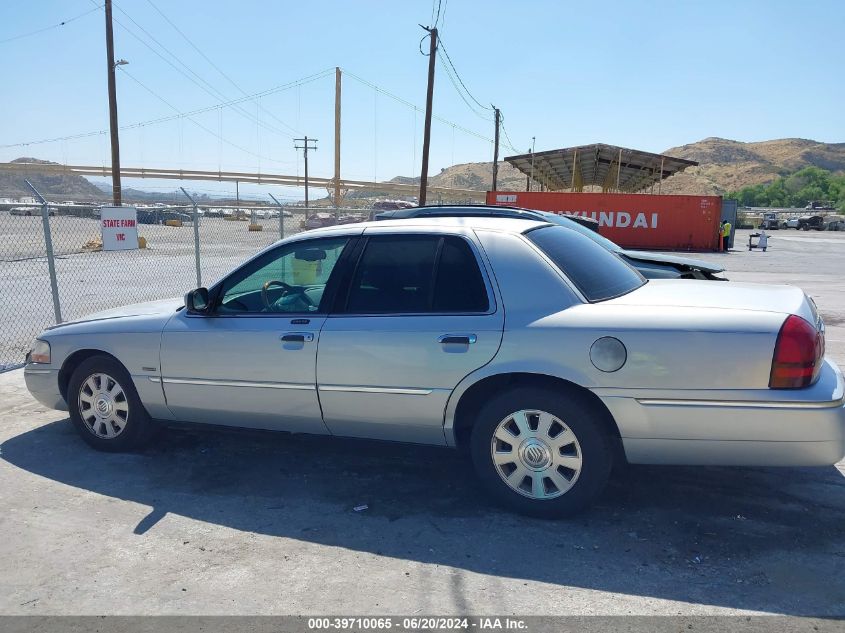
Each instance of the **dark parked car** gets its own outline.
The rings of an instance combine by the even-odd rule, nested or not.
[[[621,247],[598,233],[599,229],[597,221],[583,216],[567,216],[544,211],[492,205],[462,206],[452,206],[444,205],[419,207],[378,213],[373,219],[384,220],[423,217],[452,217],[457,216],[480,217],[486,216],[538,220],[561,225],[581,233],[622,258],[647,278],[675,278],[717,280],[726,280],[719,274],[725,271],[723,267],[700,260],[668,254],[628,250]]]
[[[334,213],[318,212],[310,214],[304,222],[303,228],[307,230],[326,227],[335,225],[337,222]]]
[[[798,219],[798,224],[796,228],[800,230],[808,231],[812,229],[821,231],[825,229],[824,217],[820,215],[815,215],[811,216],[803,216]]]
[[[368,214],[364,213],[348,213],[340,216],[337,220],[337,224],[340,225],[356,223],[365,222],[369,220]]]
[[[192,215],[185,213],[172,211],[164,209],[137,209],[137,222],[140,224],[163,224],[168,220],[178,220],[184,223],[192,223]]]
[[[402,200],[380,200],[373,203],[373,209],[381,211],[392,210],[399,210],[418,207],[416,203]]]

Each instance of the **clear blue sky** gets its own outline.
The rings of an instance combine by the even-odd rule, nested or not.
[[[467,87],[482,104],[494,103],[502,109],[509,139],[523,152],[535,135],[537,151],[597,141],[655,151],[713,136],[749,141],[798,136],[831,142],[845,142],[845,76],[841,46],[845,31],[845,2],[752,0],[575,2],[555,1],[518,2],[450,0],[441,4],[441,34],[447,50]],[[165,20],[148,0],[115,0],[116,56],[130,61],[117,76],[121,126],[166,117],[268,89],[338,66],[420,107],[424,106],[427,60],[418,50],[422,25],[432,22],[432,0],[379,2],[151,0],[238,88],[228,81]],[[103,12],[98,9],[60,27],[10,41],[3,41],[79,16],[99,4],[89,0],[33,0],[3,3],[0,13],[0,75],[3,79],[0,146],[108,129]],[[334,75],[242,104],[240,112],[227,108],[139,128],[121,132],[122,162],[128,165],[302,173],[302,162],[291,137],[307,134],[320,140],[311,164],[314,175],[331,176],[332,166]],[[342,172],[347,178],[380,179],[419,173],[423,116],[347,76],[344,80]],[[108,136],[0,148],[0,161],[28,155],[68,163],[108,163]],[[432,174],[451,163],[491,160],[491,143],[436,121],[432,141]],[[492,122],[473,113],[459,96],[438,60],[434,113],[486,138],[492,138]],[[166,99],[175,110],[143,89],[133,77]],[[211,84],[212,96],[184,76]],[[161,53],[160,58],[126,30]],[[162,56],[186,73],[180,75]]]

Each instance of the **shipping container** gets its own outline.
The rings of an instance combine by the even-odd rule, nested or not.
[[[625,248],[688,251],[719,250],[719,225],[721,214],[722,198],[717,196],[661,195],[637,194],[547,192],[507,192],[497,191],[487,193],[487,204],[514,206],[571,215],[587,216],[599,221],[599,232]]]

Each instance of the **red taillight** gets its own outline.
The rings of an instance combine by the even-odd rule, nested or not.
[[[824,335],[811,324],[802,318],[791,314],[783,323],[777,338],[771,370],[769,387],[775,389],[790,389],[801,388],[811,385],[817,378],[821,368],[824,354]]]

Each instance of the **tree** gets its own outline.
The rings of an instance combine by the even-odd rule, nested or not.
[[[817,167],[809,166],[790,174],[782,176],[765,185],[753,185],[728,194],[729,198],[736,199],[741,206],[790,207],[803,207],[814,201],[831,201],[840,209],[845,210],[845,175],[838,175]]]

